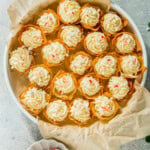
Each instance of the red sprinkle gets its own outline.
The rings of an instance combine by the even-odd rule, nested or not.
[[[87,15],[86,15],[87,17],[89,16]]]
[[[62,93],[62,90],[58,91],[61,93]]]
[[[107,59],[109,61],[112,59]]]
[[[106,37],[102,36],[101,36],[102,39]]]
[[[49,23],[45,23],[44,26],[45,26]]]
[[[52,20],[52,18],[49,19]]]
[[[89,80],[90,83],[92,83],[92,80]]]
[[[55,57],[54,53],[53,55],[52,53],[52,57]]]
[[[74,14],[74,12],[71,13]]]
[[[116,87],[118,87],[118,85],[113,86]]]

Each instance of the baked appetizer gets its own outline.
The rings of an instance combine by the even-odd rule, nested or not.
[[[57,30],[58,30],[59,25],[60,25],[58,16],[57,15],[53,10],[49,9],[48,10],[44,10],[39,16],[38,21],[37,19],[37,24],[40,26],[44,33],[48,34],[52,33]]]
[[[44,87],[48,86],[52,78],[52,73],[50,69],[46,66],[42,64],[43,65],[36,65],[32,67],[31,68],[28,75],[28,78],[30,82],[30,84],[40,87]]]
[[[42,47],[42,56],[44,64],[48,66],[55,66],[59,65],[64,61],[67,56],[69,56],[69,51],[60,40],[57,40],[53,41],[49,41],[46,45]]]
[[[83,37],[83,32],[81,27],[80,26],[70,25],[65,25],[67,26],[62,25],[58,34],[58,36],[66,45],[69,49],[75,49],[78,44],[82,41]]]
[[[69,116],[70,120],[74,121],[76,124],[80,125],[84,125],[88,123],[88,122],[91,118],[91,114],[89,101],[85,100],[81,98],[76,98],[76,100],[75,98],[71,104],[70,109],[70,114]]]
[[[77,84],[76,78],[75,77],[72,73],[68,73],[61,70],[55,75],[55,76],[52,82],[51,88],[53,93],[56,97],[61,98],[65,100],[71,100],[76,92]]]
[[[128,54],[133,52],[136,51],[136,52],[141,51],[141,47],[139,42],[134,34],[127,32],[120,32],[122,33],[118,33],[114,38],[112,41],[112,45],[113,45],[116,51],[117,52],[121,54]]]
[[[132,81],[127,80],[127,79],[122,76],[113,76],[109,79],[107,87],[109,92],[110,92],[115,99],[120,100],[118,101],[125,100],[133,91],[133,85]]]
[[[107,38],[103,33],[99,32],[92,32],[90,33],[85,37],[84,42],[84,47],[86,51],[93,55],[98,55],[102,54],[102,52],[106,51],[108,48],[108,40]]]
[[[61,21],[65,24],[71,24],[75,23],[79,21],[80,8],[81,8],[79,4],[76,0],[61,0],[59,3],[59,5],[57,9],[57,13],[59,16]]]
[[[100,17],[102,16],[102,12],[99,7],[91,6],[89,4],[85,4],[82,8],[80,14],[80,21],[83,27],[87,29],[92,29],[90,30],[97,31],[99,29],[100,25]]]
[[[102,29],[104,32],[105,33],[108,35],[113,35],[120,31],[126,26],[128,21],[122,17],[118,14],[114,12],[110,12],[106,14],[102,17],[101,21],[101,25]]]
[[[30,49],[28,50],[34,50],[38,48],[44,44],[46,43],[46,38],[44,33],[40,27],[33,25],[27,25],[23,26],[20,32],[19,39],[18,39],[20,44],[23,45],[24,45]]]
[[[60,99],[55,99],[55,100],[50,102],[47,106],[43,113],[44,115],[47,119],[48,120],[52,123],[54,124],[58,124],[64,122],[67,118],[69,111],[68,104],[64,101]]]
[[[11,69],[15,70],[21,73],[23,73],[29,69],[33,60],[33,59],[32,55],[29,54],[29,51],[26,47],[22,46],[23,47],[18,47],[17,49],[11,52],[10,56],[9,63],[11,67]]]
[[[79,52],[78,52],[70,56],[69,69],[70,70],[74,73],[78,75],[82,75],[90,68],[92,63],[92,59],[91,56],[82,51],[81,51]]]
[[[91,104],[91,108],[93,115],[97,117],[99,119],[103,121],[108,121],[112,119],[116,114],[119,108],[119,105],[118,104],[111,95],[110,93],[105,93],[102,95],[97,96]]]
[[[20,102],[26,110],[30,112],[35,115],[39,114],[45,107],[48,103],[50,100],[50,95],[45,92],[45,91],[34,86],[29,86],[31,87],[26,88],[22,93],[20,96]]]
[[[83,96],[87,98],[87,99],[91,99],[98,95],[100,93],[102,93],[103,89],[102,83],[95,77],[94,73],[91,73],[87,74],[80,79],[79,82],[79,90]]]
[[[140,74],[142,74],[145,70],[146,69],[143,64],[143,58],[142,60],[141,56],[133,55],[127,55],[125,56],[121,56],[120,59],[120,66],[119,64],[120,72],[127,78],[135,78]]]
[[[108,79],[109,78],[113,75],[116,74],[117,76],[118,70],[118,61],[117,57],[115,53],[107,53],[109,54],[101,55],[101,56],[94,59],[93,62],[94,71],[97,77],[104,79]]]

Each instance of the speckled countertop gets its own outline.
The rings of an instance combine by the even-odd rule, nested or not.
[[[9,21],[7,13],[7,9],[10,4],[11,4],[13,0],[1,0],[0,3],[0,61],[0,96],[0,150],[26,150],[28,146],[36,141],[40,140],[42,138],[36,125],[23,115],[17,107],[9,93],[5,83],[3,71],[3,61],[4,49],[7,37],[9,33]],[[144,39],[148,54],[148,59],[150,62],[150,32],[146,31],[147,24],[150,20],[150,0],[113,0],[111,1],[119,5],[131,16],[138,27]],[[124,150],[149,150],[150,148],[150,144],[146,143],[145,143],[144,139],[140,139],[123,146],[119,149]],[[150,72],[149,70],[147,81],[145,86],[150,90]]]

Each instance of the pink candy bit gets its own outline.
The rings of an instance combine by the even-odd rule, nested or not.
[[[114,86],[115,88],[119,86],[117,85]]]
[[[89,81],[92,85],[92,80],[90,80]]]
[[[110,61],[112,59],[107,59],[107,61]]]
[[[104,39],[105,38],[102,34],[101,38]]]
[[[60,90],[59,93],[62,93],[62,90]]]

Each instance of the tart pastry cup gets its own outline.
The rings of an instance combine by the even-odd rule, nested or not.
[[[104,52],[109,50],[109,44],[105,51],[103,51],[97,54],[94,53],[89,50],[86,45],[86,37],[85,37],[83,42],[84,48],[88,53],[94,56],[98,56],[104,53]],[[109,43],[110,39],[109,37],[105,35],[105,37],[108,43]],[[86,36],[91,33],[93,32],[89,32]]]
[[[140,68],[137,74],[134,74],[130,76],[131,75],[125,75],[122,70],[121,67],[121,63],[123,59],[124,56],[120,56],[119,58],[119,62],[118,65],[119,63],[118,67],[119,71],[121,74],[122,75],[126,78],[133,79],[131,78],[136,78],[140,75],[144,75],[143,74],[146,70],[147,69],[144,65],[143,59],[142,56],[139,56],[135,54],[131,54],[133,55],[129,54],[132,56],[136,56],[139,61],[141,66],[140,67]]]
[[[19,98],[20,100],[20,102],[25,109],[33,115],[37,115],[41,113],[41,110],[42,112],[44,108],[38,109],[31,109],[31,108],[27,106],[23,103],[22,102],[21,100],[24,99],[24,94],[25,96],[26,92],[29,92],[27,91],[35,87],[39,89],[41,89],[35,86],[32,85],[28,87],[20,94]],[[51,94],[49,93],[48,95],[46,92],[46,100],[49,104],[51,98]]]
[[[42,29],[38,26],[33,25],[31,24],[27,24],[29,25],[25,25],[21,28],[18,39],[19,43],[21,46],[25,44],[21,41],[21,38],[24,31],[28,30],[29,27],[32,27],[37,29],[41,31],[41,34],[43,38],[43,44],[42,45],[38,47],[33,49],[35,51],[36,50],[44,44],[46,44],[47,40],[45,35]]]
[[[42,67],[46,69],[49,73],[50,77],[50,80],[47,86],[43,86],[41,87],[39,86],[35,83],[33,83],[29,82],[29,85],[32,86],[36,86],[43,89],[48,88],[46,87],[50,86],[50,83],[52,79],[52,74],[53,76],[51,69],[50,69],[46,66],[43,64],[39,64],[41,65],[35,65],[31,67],[29,71],[33,69],[38,67]],[[29,75],[29,72],[28,73]]]
[[[83,76],[83,77],[78,80],[78,89],[83,96],[88,99],[95,99],[98,95],[103,93],[104,87],[102,83],[102,80],[98,79],[95,75],[94,73],[89,73]],[[84,77],[88,77],[86,76],[91,76],[99,82],[101,87],[99,91],[99,92],[92,96],[90,96],[83,92],[82,87],[81,89],[80,84]]]
[[[55,125],[60,125],[64,123],[65,123],[68,118],[69,112],[69,103],[63,100],[61,101],[65,102],[68,108],[68,114],[64,120],[62,121],[55,121],[48,116],[46,112],[48,106],[44,109],[43,114],[48,121]],[[52,102],[58,99],[56,99],[56,98],[53,100],[50,101]]]
[[[90,107],[94,116],[98,118],[100,120],[104,121],[108,121],[114,118],[117,113],[119,109],[119,105],[115,100],[114,98],[113,100],[112,100],[115,105],[115,112],[110,116],[102,116],[95,110],[95,106],[94,102],[92,102],[90,103]],[[112,98],[112,95],[110,93],[106,92],[102,95],[107,97],[109,98]]]
[[[72,99],[75,94],[77,90],[77,82],[75,77],[73,73],[69,73],[65,72],[62,70],[61,70],[58,72],[57,73],[54,77],[52,81],[51,87],[53,95],[55,95],[55,96],[64,100],[72,100]],[[66,73],[70,75],[71,75],[72,79],[74,83],[75,88],[74,89],[73,91],[68,94],[61,94],[55,89],[54,84],[55,80],[58,78],[59,78],[63,77]]]
[[[74,57],[77,57],[79,55],[87,56],[92,62],[92,57],[88,54],[83,51],[80,51],[70,56],[69,63],[67,62],[69,61],[66,61],[66,65],[68,70],[72,72],[73,72],[70,67],[71,62],[76,58]],[[91,66],[87,66],[85,70],[84,75],[86,72],[90,72],[92,68],[91,69],[92,64],[91,62]],[[82,75],[75,73],[74,72],[75,75],[80,76]]]
[[[104,77],[103,75],[99,75],[96,70],[95,67],[96,63],[98,62],[99,58],[103,58],[105,56],[109,55],[114,57],[117,61],[117,67],[115,73],[112,75],[110,76],[116,75],[116,77],[119,73],[118,63],[119,63],[118,57],[116,53],[115,52],[112,52],[108,53],[104,53],[98,57],[97,57],[93,60],[92,65],[94,69],[94,71],[96,75],[96,77],[103,79],[108,79],[111,77]]]
[[[50,9],[48,9],[43,11],[39,14],[39,18],[46,13],[52,13],[57,19],[57,25],[54,30],[53,32],[49,33],[44,33],[47,34],[53,34],[59,29],[60,23],[58,15],[56,14],[54,10]],[[44,30],[41,26],[40,28],[44,31]]]
[[[88,125],[89,121],[93,118],[92,113],[90,107],[90,103],[89,103],[90,115],[90,119],[84,122],[81,122],[77,120],[72,116],[71,117],[71,112],[69,112],[69,119],[75,123],[76,124],[80,126],[81,127],[87,125]],[[70,105],[69,110],[70,110],[73,104],[74,100],[70,103],[69,107]],[[89,100],[85,100],[83,101],[88,101],[89,102]],[[77,98],[76,97],[76,99],[77,99]]]
[[[59,38],[61,42],[62,41],[66,46],[66,48],[67,46],[69,50],[75,50],[78,45],[81,43],[82,43],[82,42],[84,38],[83,34],[82,36],[82,40],[76,45],[76,47],[70,47],[66,44],[64,43],[62,38],[61,37],[61,33],[63,29],[62,30],[63,26],[67,26],[68,25],[63,25],[63,23],[60,27],[60,28],[58,32],[58,40]],[[79,28],[81,32],[83,32],[83,28],[79,25],[70,25],[73,26],[78,27]]]
[[[135,34],[128,32],[121,32],[117,34],[116,34],[112,40],[112,45],[117,53],[124,55],[121,53],[120,53],[116,46],[117,41],[118,37],[122,36],[124,33],[130,35],[135,39],[136,45],[135,49],[133,50],[136,52],[140,52],[142,49],[140,43]],[[127,54],[129,54],[128,52]]]
[[[111,34],[107,32],[103,29],[103,26],[104,16],[102,17],[100,22],[101,26],[101,28],[104,34],[110,37],[110,36],[114,36],[119,32],[123,31],[126,26],[127,26],[128,22],[128,20],[118,13],[110,11],[109,13],[115,14],[119,16],[121,18],[123,26],[122,30],[121,30],[114,34]]]
[[[42,51],[42,56],[43,62],[46,66],[51,67],[60,65],[64,63],[65,61],[65,59],[59,63],[58,64],[50,63],[44,58],[44,55]],[[65,48],[66,50],[66,52],[69,56],[69,50],[67,46],[65,46],[65,44],[59,39],[55,39],[57,40],[51,41],[51,40],[47,42],[44,46],[48,45],[53,42],[58,42],[62,44]]]
[[[87,25],[83,23],[81,23],[82,25],[85,29],[89,29],[93,31],[98,31],[100,27],[100,19],[103,14],[102,10],[101,9],[99,13],[100,15],[99,22],[95,25],[97,26],[92,27]],[[94,6],[92,6],[88,3],[84,4],[86,5],[82,5],[84,6],[81,8],[80,13],[83,11],[81,10],[85,8],[90,7],[95,8],[97,10],[101,8]]]

